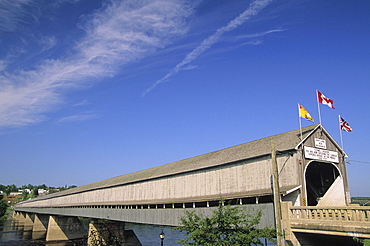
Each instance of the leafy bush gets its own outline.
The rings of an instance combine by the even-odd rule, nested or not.
[[[206,246],[237,245],[243,246],[254,245],[264,245],[259,239],[264,238],[275,243],[274,237],[276,237],[276,233],[274,228],[269,228],[257,229],[256,226],[258,225],[263,212],[259,212],[255,215],[249,215],[244,212],[240,206],[223,206],[222,201],[219,204],[218,209],[213,212],[213,216],[208,218],[208,217],[197,215],[195,211],[187,212],[185,217],[181,218],[181,226],[174,228],[188,235],[188,238],[177,242],[183,245]]]
[[[0,218],[2,218],[6,213],[8,206],[5,200],[0,200]]]

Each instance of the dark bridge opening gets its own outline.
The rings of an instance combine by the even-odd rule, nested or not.
[[[313,162],[308,165],[305,176],[306,180],[307,200],[307,206],[316,206],[318,203],[318,199],[324,196],[324,195],[339,175],[339,171],[337,169],[333,164],[317,162]]]

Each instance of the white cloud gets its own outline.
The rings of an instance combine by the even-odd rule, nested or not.
[[[249,41],[242,44],[241,46],[248,45],[255,45],[253,46],[259,45],[263,43],[261,40],[252,40],[254,41]]]
[[[86,100],[84,100],[82,101],[74,104],[72,105],[76,107],[88,105],[90,103]]]
[[[263,40],[261,38],[267,35],[277,32],[282,32],[286,30],[284,29],[274,29],[263,32],[258,33],[241,35],[237,36],[233,36],[228,38],[225,38],[221,41],[228,42],[233,42],[233,45],[231,45],[227,47],[222,49],[218,49],[217,52],[224,52],[239,48],[246,45],[251,46],[255,46],[263,44]],[[249,41],[244,41],[242,40],[246,39]]]
[[[4,60],[0,60],[0,72],[5,70],[6,69],[8,65],[8,61]]]
[[[257,33],[252,34],[240,35],[237,37],[236,37],[237,39],[254,38],[262,37],[272,33],[279,32],[287,31],[284,29],[278,28],[280,29],[274,29],[263,32]]]
[[[68,116],[62,118],[57,122],[73,122],[84,121],[94,119],[100,117],[96,114],[92,113],[85,113],[81,114]]]
[[[33,0],[1,0],[0,3],[0,30],[6,31],[9,32],[14,31],[19,27],[20,23],[24,22],[24,17],[28,15],[27,10],[27,6],[33,2]]]
[[[191,62],[193,61],[206,51],[212,46],[219,41],[222,36],[226,33],[233,30],[241,25],[247,21],[247,20],[256,15],[273,0],[256,0],[251,3],[247,9],[238,16],[232,20],[226,25],[216,30],[214,34],[203,40],[200,45],[199,45],[189,53],[185,57],[185,58],[163,77],[155,82],[152,86],[148,88],[144,91],[143,96],[144,96],[151,91],[158,85],[161,83],[166,82]]]
[[[67,89],[79,87],[89,79],[115,75],[122,66],[135,61],[156,50],[169,44],[173,38],[183,35],[188,30],[184,20],[192,13],[192,8],[179,0],[145,0],[141,1],[131,0],[124,1],[113,1],[102,10],[88,17],[84,25],[85,37],[78,41],[71,55],[62,59],[41,61],[33,70],[25,70],[19,69],[15,72],[10,73],[5,71],[0,77],[0,126],[20,126],[38,122],[45,119],[44,113],[53,108],[56,104],[61,103],[61,97]],[[56,44],[54,38],[46,38],[44,43],[51,47]]]
[[[57,41],[55,37],[43,36],[44,37],[40,38],[40,41],[39,41],[42,47],[42,51],[45,51],[50,49],[56,46],[57,45]]]

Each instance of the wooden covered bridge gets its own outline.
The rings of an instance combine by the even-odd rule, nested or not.
[[[177,226],[185,211],[192,210],[209,215],[221,199],[242,207],[252,213],[260,209],[264,213],[259,226],[276,226],[284,231],[285,241],[293,245],[306,245],[307,235],[317,235],[341,237],[342,242],[353,237],[370,238],[370,209],[351,206],[346,170],[345,153],[324,128],[319,124],[311,126],[268,137],[232,147],[160,166],[82,186],[19,203],[15,207],[15,217],[17,221],[26,225],[33,231],[44,231],[47,240],[57,240],[78,237],[85,233],[84,229],[77,225],[76,217],[156,225]],[[91,222],[89,231],[98,227]],[[272,176],[277,182],[274,188]],[[273,173],[275,162],[277,171]],[[272,146],[276,146],[276,152]]]

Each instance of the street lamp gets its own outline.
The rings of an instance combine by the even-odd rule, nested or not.
[[[162,231],[159,235],[159,236],[161,240],[161,246],[163,246],[163,242],[165,237],[165,235],[163,231],[162,229]]]

